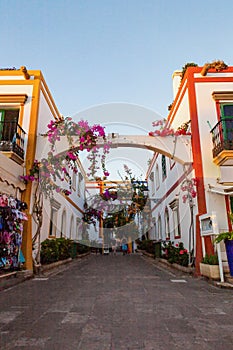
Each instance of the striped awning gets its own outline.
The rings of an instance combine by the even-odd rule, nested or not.
[[[18,164],[14,161],[6,156],[4,154],[0,153],[0,183],[5,184],[7,185],[5,186],[11,186],[16,189],[18,188],[18,189],[22,191],[26,189],[26,185],[18,178],[23,175],[23,166]]]

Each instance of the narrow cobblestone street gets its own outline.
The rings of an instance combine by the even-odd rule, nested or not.
[[[154,260],[137,254],[126,256],[119,255],[113,256],[91,255],[81,260],[76,260],[63,268],[39,278],[32,279],[6,290],[0,292],[0,315],[1,349],[30,350],[34,349],[59,350],[152,350],[195,349],[228,350],[233,349],[233,300],[232,291],[218,288],[201,279],[197,279],[180,273],[167,270],[159,265]]]

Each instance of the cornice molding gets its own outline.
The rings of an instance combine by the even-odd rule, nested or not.
[[[22,105],[24,105],[27,100],[28,96],[25,94],[0,94],[0,103],[18,103]]]
[[[233,91],[217,91],[212,93],[212,96],[214,100],[233,100]]]

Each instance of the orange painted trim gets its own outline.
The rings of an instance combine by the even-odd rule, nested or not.
[[[147,180],[150,175],[154,165],[159,155],[159,153],[154,153],[151,163],[147,171],[145,179]]]
[[[220,80],[224,82],[233,82],[233,77],[216,77],[204,76],[199,78],[195,78],[193,74],[201,73],[201,71],[203,67],[188,67],[184,76],[181,82],[179,89],[175,98],[172,104],[172,107],[169,113],[167,118],[168,124],[171,124],[174,119],[176,113],[182,101],[187,88],[187,85],[185,86],[188,78],[192,75],[193,82],[202,82],[200,83],[209,82],[219,82]],[[223,71],[225,74],[233,72],[233,67],[228,67],[228,69]],[[214,73],[218,74],[215,69],[211,69],[210,68],[209,73]]]
[[[40,96],[40,85],[41,83],[39,79],[33,81],[34,83],[32,97],[30,118],[30,122],[29,126],[28,135],[27,151],[25,159],[26,173],[28,173],[30,168],[32,167],[35,156],[36,146],[36,138],[38,122],[38,116]],[[25,222],[24,227],[24,238],[22,244],[22,248],[25,259],[26,260],[25,265],[26,269],[33,270],[32,251],[32,216],[29,209],[27,212],[28,217],[28,221]],[[23,200],[28,204],[28,208],[31,206],[31,198],[32,184],[30,181],[27,185],[26,190],[23,195]]]
[[[0,97],[0,103],[11,103],[15,104],[24,105],[27,100],[28,97],[27,94],[15,94],[11,93],[3,94],[1,92]]]
[[[0,78],[0,85],[8,85],[6,86],[11,85],[34,85],[34,82],[36,81],[32,80],[1,80]]]
[[[191,74],[200,73],[203,67],[188,67],[182,80],[179,87],[178,91],[172,104],[172,107],[169,113],[167,118],[168,124],[171,124],[180,105],[183,99],[183,97],[187,89],[187,86],[188,74]]]
[[[170,125],[173,121],[178,110],[182,101],[183,101],[184,96],[187,91],[187,81],[183,78],[180,88],[173,103],[172,108],[168,116],[167,121],[167,125]]]
[[[193,162],[193,167],[195,171],[195,175],[198,180],[197,191],[198,211],[200,215],[206,213],[206,203],[204,186],[202,160],[201,147],[199,130],[198,115],[197,110],[196,95],[195,86],[192,72],[189,72],[188,77],[188,94],[190,114],[192,136],[191,140],[192,144]]]
[[[204,176],[202,163],[202,159],[200,138],[198,117],[197,108],[196,94],[195,87],[195,83],[192,70],[187,70],[188,84],[188,93],[191,125],[192,135],[191,141],[192,143],[193,167],[195,172],[195,176],[198,180],[196,189],[197,193],[198,213],[196,217],[196,272],[199,273],[199,265],[202,259],[203,254],[202,249],[202,245],[201,240],[199,223],[197,224],[200,215],[205,214],[207,210],[206,204],[206,200],[204,184]],[[213,254],[214,252],[213,246],[211,240],[212,239],[208,236],[204,237],[205,241],[206,254]]]
[[[195,82],[198,83],[207,83],[212,82],[210,83],[214,82],[219,83],[220,81],[223,82],[233,82],[233,76],[231,77],[221,77],[223,76],[217,77],[210,77],[206,76],[208,77],[198,78],[194,78]]]
[[[174,159],[169,158],[170,162],[169,160],[170,166],[170,170],[172,170],[176,164],[176,161],[172,160]],[[173,161],[173,162],[172,163],[172,161]]]
[[[213,162],[218,166],[225,165],[223,164],[228,165],[226,164],[229,160],[231,161],[233,157],[233,151],[231,150],[225,150],[221,151],[214,159],[213,157]]]
[[[23,103],[20,107],[20,111],[18,123],[22,128],[23,123],[24,111],[24,105]]]
[[[57,108],[49,90],[48,89],[47,85],[44,82],[42,86],[41,84],[41,90],[46,101],[51,111],[51,112],[56,120],[58,120],[62,117],[61,116]]]
[[[183,182],[187,175],[191,173],[193,169],[192,165],[190,165],[185,174],[184,172],[180,177],[169,189],[163,196],[156,204],[151,210],[152,213],[167,197],[179,186],[177,185],[181,184]]]
[[[16,70],[11,69],[13,70],[0,70],[0,76],[23,76],[22,71],[21,73],[20,69],[14,69]]]
[[[47,103],[47,105],[48,105],[52,115],[53,115],[54,119],[58,120],[59,118],[56,112],[55,111],[53,106],[49,98],[48,99],[48,95],[43,86],[41,86],[41,91]]]
[[[218,101],[216,101],[216,106],[217,118],[219,122],[221,118],[221,115],[220,102]]]

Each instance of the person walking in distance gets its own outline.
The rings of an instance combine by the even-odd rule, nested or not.
[[[122,241],[122,247],[123,255],[126,255],[127,253],[128,247],[126,239],[124,238]]]

